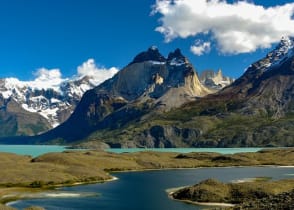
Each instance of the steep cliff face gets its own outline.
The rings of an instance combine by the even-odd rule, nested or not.
[[[138,147],[159,148],[166,148],[183,147],[187,147],[191,146],[200,135],[201,131],[199,129],[195,128],[194,129],[182,128],[175,126],[160,125],[156,125],[151,127],[143,132],[135,136],[134,136],[133,140],[134,144]]]
[[[244,107],[241,111],[244,113],[261,113],[259,112],[267,113],[277,118],[282,116],[289,112],[293,112],[294,90],[294,38],[283,38],[278,46],[264,58],[251,65],[244,74],[232,84],[216,95],[219,98],[228,98],[242,100],[244,101]]]
[[[234,79],[223,75],[222,70],[220,69],[216,72],[212,70],[205,70],[201,72],[200,79],[201,83],[210,88],[213,90],[217,91],[229,85],[234,82]]]

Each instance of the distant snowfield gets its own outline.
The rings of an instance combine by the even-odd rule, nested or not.
[[[37,113],[46,119],[53,128],[57,126],[62,122],[58,115],[64,110],[72,110],[75,105],[86,91],[98,85],[104,81],[114,76],[118,72],[117,68],[113,67],[109,69],[97,67],[93,59],[90,59],[77,68],[77,75],[75,75],[70,78],[63,78],[59,69],[53,69],[49,70],[44,68],[39,69],[35,74],[35,79],[28,81],[22,81],[17,78],[7,78],[0,80],[0,98],[4,99],[4,101],[8,101],[12,99],[18,103],[22,109],[32,113]]]

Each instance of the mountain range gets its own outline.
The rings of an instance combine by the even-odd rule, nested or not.
[[[80,76],[74,76],[69,79],[56,78],[48,81],[43,78],[38,78],[32,81],[21,81],[16,78],[8,78],[0,79],[0,122],[1,126],[0,131],[0,137],[6,136],[29,135],[36,135],[49,130],[57,126],[68,118],[75,108],[84,93],[88,90],[100,84],[100,80],[93,75],[84,75]],[[113,71],[112,75],[117,72]]]
[[[45,133],[34,137],[17,139],[2,140],[2,142],[19,143],[20,139],[25,143],[45,143],[74,144],[80,147],[222,147],[249,146],[294,146],[294,38],[283,38],[278,46],[263,58],[249,66],[243,75],[235,80],[222,76],[221,71],[215,73],[207,71],[199,77],[190,61],[177,49],[165,58],[156,47],[152,47],[136,56],[128,65],[111,78],[96,87],[85,92],[74,111],[66,121],[55,128]]]
[[[95,87],[101,83],[101,81],[96,79],[92,73],[88,75],[76,76],[69,79],[54,79],[57,81],[45,81],[39,78],[33,81],[21,81],[16,78],[10,78],[0,79],[0,122],[1,126],[0,131],[0,137],[11,136],[36,135],[47,131],[56,127],[68,119],[86,91]],[[207,86],[210,90],[206,93],[215,91],[220,88],[219,82],[226,84],[231,81],[230,78],[223,76],[221,72],[213,73],[213,71],[209,70],[209,74],[205,74],[205,70],[202,75],[207,75],[207,77],[203,76],[203,83],[207,83]],[[151,50],[148,56],[160,56],[156,54]],[[139,82],[137,87],[130,87],[130,89],[136,89],[141,88]],[[141,57],[144,53],[135,58],[134,62]],[[207,80],[211,80],[216,81],[216,83],[212,82],[208,84]],[[114,70],[112,74],[116,73]]]

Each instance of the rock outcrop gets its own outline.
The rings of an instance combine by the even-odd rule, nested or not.
[[[210,88],[216,91],[217,91],[229,85],[234,82],[234,79],[223,75],[222,70],[220,69],[216,72],[212,70],[205,70],[201,72],[200,79],[201,83]]]

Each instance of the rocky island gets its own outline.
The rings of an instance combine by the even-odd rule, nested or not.
[[[294,179],[275,181],[267,181],[266,179],[258,178],[257,179],[240,183],[223,183],[213,179],[209,179],[192,186],[180,189],[170,194],[171,198],[194,204],[228,206],[228,209],[260,209],[282,209],[294,209]]]

